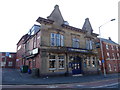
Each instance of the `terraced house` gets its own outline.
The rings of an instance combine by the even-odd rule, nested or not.
[[[57,4],[54,8],[54,9],[50,15],[46,18],[39,17],[36,21],[40,24],[38,25],[34,25],[27,35],[26,39],[24,39],[23,43],[22,43],[25,49],[25,50],[22,54],[24,55],[23,56],[21,60],[24,65],[28,65],[31,69],[35,68],[39,69],[39,73],[41,76],[44,75],[60,75],[69,74],[73,75],[78,74],[93,74],[98,73],[98,57],[96,47],[94,42],[98,35],[98,34],[93,33],[93,30],[90,23],[89,18],[86,18],[82,29],[77,28],[72,26],[70,26],[68,22],[64,20],[59,9],[59,7]],[[18,43],[18,47],[20,46]],[[16,52],[19,52],[20,48],[19,50]],[[17,58],[18,60],[20,59],[18,58]]]

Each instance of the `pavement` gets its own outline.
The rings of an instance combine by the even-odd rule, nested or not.
[[[118,74],[107,74],[107,77],[104,77],[104,75],[97,75],[81,76],[61,76],[57,77],[59,76],[55,77],[40,77],[36,78],[31,76],[33,75],[26,73],[22,73],[18,70],[20,69],[9,69],[5,68],[7,69],[2,69],[2,85],[46,85],[61,84],[68,84],[77,83],[81,83],[95,81],[107,80],[112,79],[119,78],[120,74],[120,73]]]

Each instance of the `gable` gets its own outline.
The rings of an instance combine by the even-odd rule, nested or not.
[[[82,29],[88,31],[88,32],[90,35],[93,31],[92,27],[90,23],[89,18],[86,18]]]
[[[60,25],[62,25],[64,22],[64,20],[59,9],[59,6],[57,4],[54,8],[54,9],[50,15],[51,16],[46,17],[50,20],[53,20],[54,22]]]

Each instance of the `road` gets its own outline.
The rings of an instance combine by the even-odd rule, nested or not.
[[[6,88],[118,88],[119,87],[118,82],[118,78],[113,78],[115,79],[104,80],[94,81],[81,83],[77,83],[63,84],[59,84],[45,85],[4,85],[1,87]]]

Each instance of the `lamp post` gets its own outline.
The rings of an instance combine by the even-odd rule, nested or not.
[[[104,77],[106,77],[106,73],[105,64],[103,52],[103,47],[102,43],[101,36],[100,28],[104,25],[110,22],[115,20],[116,19],[111,19],[111,20],[105,23],[99,27],[99,31],[100,41],[100,46],[102,58],[102,62],[104,74]]]

